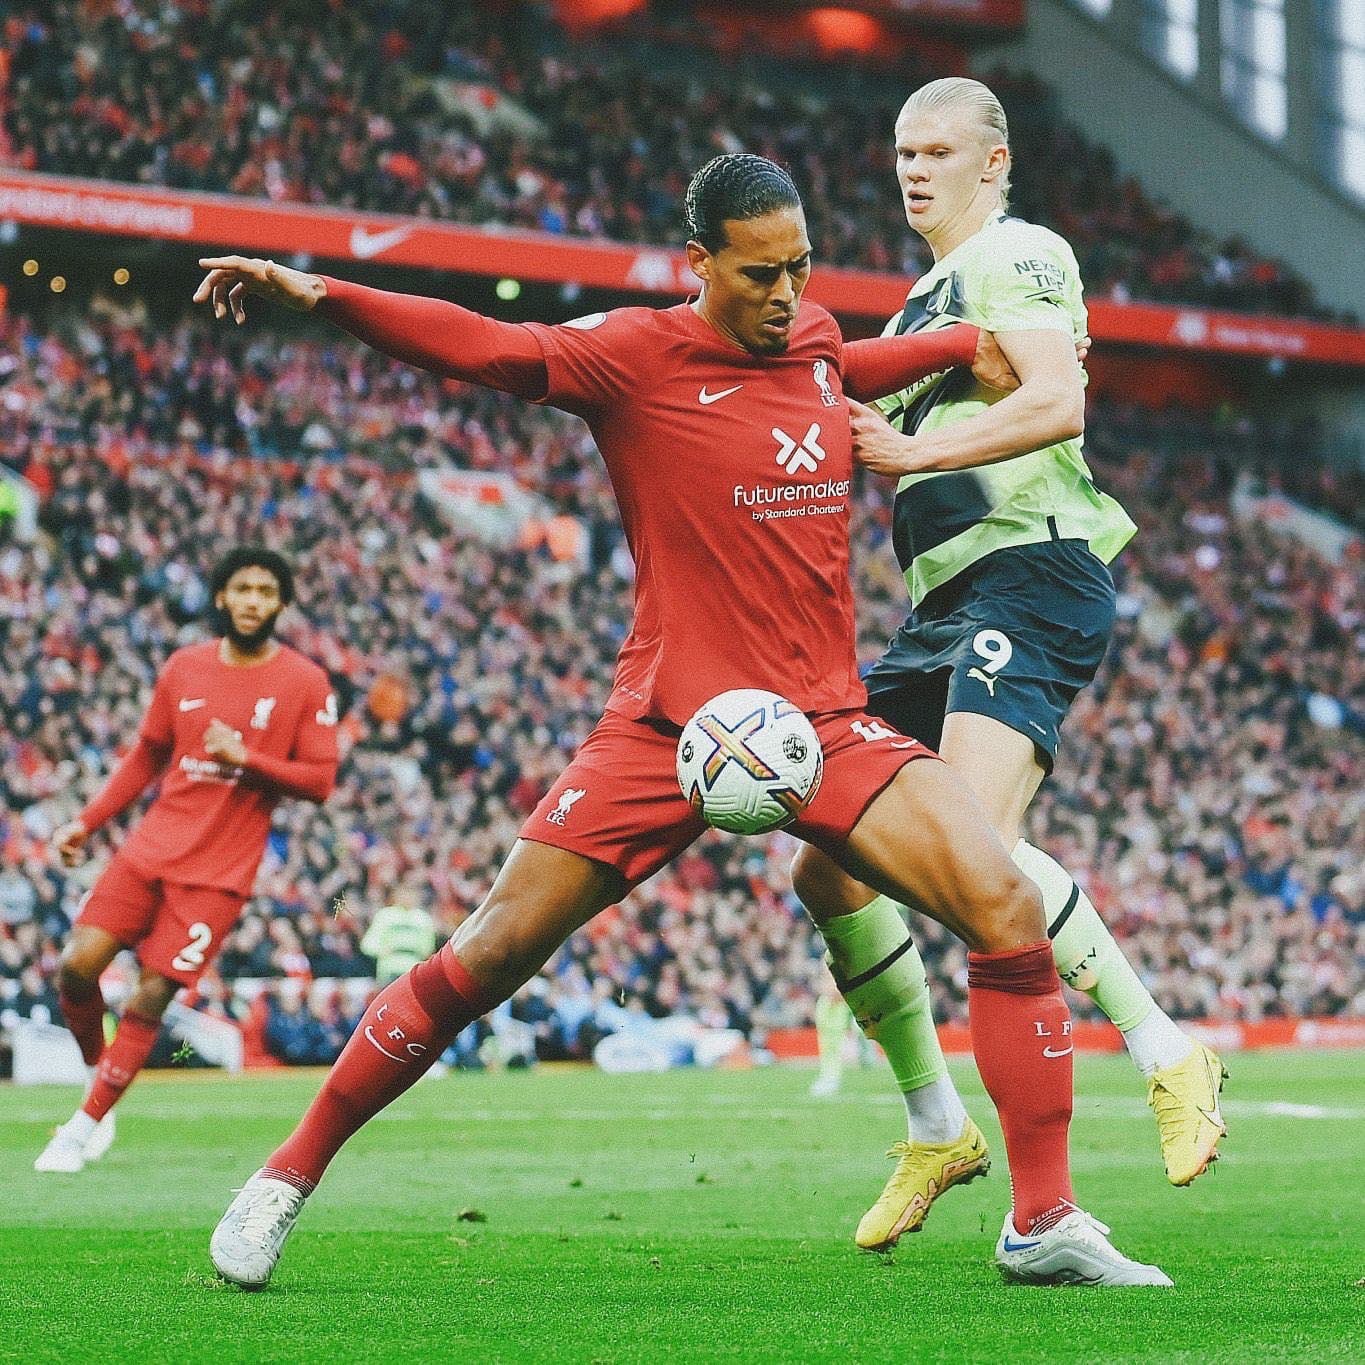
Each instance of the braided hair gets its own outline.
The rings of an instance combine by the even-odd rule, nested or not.
[[[789,174],[775,163],[763,157],[746,153],[718,155],[696,172],[689,184],[685,199],[686,226],[689,237],[710,252],[716,252],[728,244],[724,225],[727,220],[747,221],[786,207],[801,208],[800,196]]]

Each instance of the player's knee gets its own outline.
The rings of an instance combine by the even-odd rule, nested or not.
[[[545,938],[532,913],[521,913],[510,901],[484,902],[457,930],[451,941],[454,952],[476,981],[491,991],[509,994],[540,967],[557,944],[545,945]]]
[[[58,971],[59,991],[72,1001],[82,1002],[92,997],[98,985],[99,969],[93,969],[93,964],[82,960],[81,956],[69,951],[62,956]]]
[[[972,926],[974,941],[969,947],[986,952],[1000,952],[1045,940],[1047,932],[1042,897],[1036,885],[1008,862],[993,876],[990,888],[978,900]]]
[[[857,896],[852,893],[860,888],[827,856],[809,845],[802,845],[793,858],[790,871],[795,894],[817,925],[832,917],[861,908]]]
[[[160,1018],[180,988],[179,982],[158,975],[144,977],[129,999],[127,1008],[145,1018]]]
[[[820,865],[820,858],[809,845],[801,845],[791,861],[790,872],[793,889],[803,905],[814,915],[819,914],[824,898],[822,892],[828,888],[824,885],[827,880]]]

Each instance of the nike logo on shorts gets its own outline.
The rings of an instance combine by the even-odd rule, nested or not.
[[[738,391],[744,385],[740,384],[714,393],[709,393],[707,387],[703,386],[700,391],[698,400],[701,405],[710,405]]]

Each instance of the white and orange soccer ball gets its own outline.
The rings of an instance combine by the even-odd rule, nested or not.
[[[823,771],[823,750],[814,728],[800,710],[778,694],[758,689],[735,689],[716,696],[699,708],[683,729],[677,747],[677,775],[682,792],[709,825],[731,832],[750,835],[776,831],[794,820],[816,795]]]

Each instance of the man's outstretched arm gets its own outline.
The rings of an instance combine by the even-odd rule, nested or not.
[[[842,350],[842,375],[844,392],[849,398],[865,403],[894,394],[932,373],[961,365],[973,366],[980,356],[986,363],[1000,355],[989,334],[969,324],[955,324],[942,329],[844,342]],[[1003,362],[995,371],[978,377],[995,387],[1006,387],[1013,374]]]
[[[999,334],[1001,348],[1021,380],[1019,387],[988,407],[958,422],[913,436],[896,432],[875,410],[854,405],[851,412],[855,459],[873,472],[896,478],[909,474],[950,471],[1000,462],[1079,436],[1084,427],[1084,377],[1078,361],[1078,347],[1060,331],[1037,329]]]
[[[543,350],[531,329],[487,317],[447,301],[380,290],[290,268],[265,259],[232,256],[199,260],[207,272],[192,298],[198,303],[208,303],[220,320],[230,314],[239,325],[245,320],[245,297],[250,293],[298,311],[314,312],[383,353],[445,377],[495,388],[532,401],[545,398],[549,382]]]

